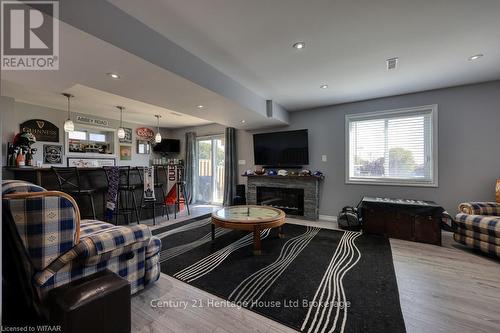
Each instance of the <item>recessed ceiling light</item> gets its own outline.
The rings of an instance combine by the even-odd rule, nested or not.
[[[484,56],[483,54],[478,54],[474,55],[468,58],[469,61],[473,61],[478,59]]]
[[[200,105],[202,104],[195,106],[199,109],[203,109],[204,107],[204,105]]]
[[[294,42],[293,47],[297,49],[301,49],[305,48],[305,42],[300,41],[295,43]]]
[[[241,120],[241,123],[244,123],[242,124],[246,123],[246,120]]]
[[[119,79],[120,77],[118,74],[114,73],[109,72],[111,73],[107,73],[108,76],[114,79]]]
[[[322,89],[327,89],[328,87],[328,85],[326,84],[324,84],[319,87]]]

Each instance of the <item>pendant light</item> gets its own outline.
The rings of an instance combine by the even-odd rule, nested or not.
[[[119,127],[117,131],[117,135],[119,139],[124,139],[125,137],[125,131],[123,127],[122,117],[123,113],[123,109],[126,109],[122,106],[116,106],[120,111],[120,123]]]
[[[63,93],[62,95],[66,97],[67,97],[68,103],[67,110],[68,108],[68,118],[64,123],[64,131],[66,132],[70,132],[74,131],[74,124],[72,120],[71,121],[70,104],[70,99],[75,96],[68,93]]]
[[[162,139],[159,128],[159,121],[161,117],[161,115],[155,115],[155,116],[157,119],[157,132],[155,137],[155,141],[156,143],[160,143],[162,140]]]

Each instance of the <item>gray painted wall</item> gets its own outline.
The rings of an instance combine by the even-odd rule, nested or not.
[[[432,200],[440,204],[451,213],[455,213],[460,202],[474,200],[495,200],[494,188],[496,179],[500,177],[500,80],[492,82],[456,87],[326,107],[292,113],[291,125],[285,129],[298,129],[305,128],[309,130],[310,168],[322,170],[326,176],[321,192],[320,215],[336,215],[344,205],[355,205],[364,196],[378,196]],[[438,152],[439,188],[370,185],[359,185],[345,184],[345,114],[351,114],[426,105],[438,104]],[[239,146],[240,153],[252,158],[252,145],[247,143]],[[321,157],[325,153],[328,157],[328,162],[322,162]]]
[[[274,129],[278,131],[307,128],[309,132],[310,169],[323,171],[326,176],[321,188],[320,214],[335,216],[344,205],[356,205],[363,196],[380,196],[432,200],[437,202],[454,214],[460,201],[481,200],[495,201],[494,191],[495,179],[500,178],[500,81],[456,87],[345,104],[295,112],[291,113],[290,126]],[[438,104],[439,121],[438,125],[438,156],[439,188],[433,188],[398,186],[345,184],[345,114],[351,114],[418,106]],[[247,169],[254,169],[252,132],[237,130],[238,160],[245,160],[245,164],[237,166],[240,174]],[[178,158],[184,157],[184,134],[188,131],[195,131],[198,136],[224,133],[224,126],[212,124],[204,126],[173,130],[168,132],[171,138],[180,139],[182,151]],[[328,156],[328,162],[322,162],[320,158],[324,154]],[[239,183],[246,183],[246,178],[240,176]],[[269,132],[273,130],[266,129],[258,132]]]
[[[2,165],[6,165],[6,148],[7,142],[11,142],[15,134],[19,132],[19,125],[23,122],[30,119],[44,119],[50,121],[59,127],[60,133],[59,137],[61,141],[58,143],[64,146],[64,136],[63,125],[68,113],[64,111],[26,103],[16,102],[11,98],[2,97],[4,100],[9,102],[10,107],[1,110],[3,115],[2,128]],[[116,156],[103,155],[103,157],[115,157],[118,165],[122,165],[141,166],[148,165],[151,157],[153,156],[141,154],[136,154],[136,140],[135,129],[143,126],[141,125],[124,122],[123,127],[132,128],[133,132],[132,149],[132,159],[129,161],[120,161],[118,150]],[[34,157],[34,161],[43,160],[43,145],[51,143],[38,142],[33,146],[38,149]],[[108,120],[113,128],[119,127],[119,121],[114,119],[100,118]],[[66,156],[63,156],[63,165],[66,165]],[[115,145],[121,145],[116,142]]]

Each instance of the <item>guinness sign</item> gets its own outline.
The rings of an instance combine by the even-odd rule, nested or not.
[[[52,123],[48,121],[39,119],[34,119],[23,122],[25,123],[20,124],[20,132],[27,132],[32,133],[35,137],[37,141],[50,142],[59,142],[59,128]]]

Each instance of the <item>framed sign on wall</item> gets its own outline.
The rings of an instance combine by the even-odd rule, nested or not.
[[[62,145],[43,145],[43,163],[46,164],[62,164]]]
[[[139,139],[151,141],[155,136],[155,134],[153,130],[149,128],[146,127],[136,128],[136,134]]]
[[[27,132],[32,133],[35,137],[37,141],[50,142],[59,142],[59,128],[52,123],[48,121],[40,119],[32,119],[24,122],[20,124],[20,132]]]
[[[89,168],[94,167],[115,166],[116,162],[114,158],[97,158],[75,157],[68,157],[67,160],[68,167],[72,167]]]
[[[132,147],[130,146],[120,146],[120,160],[131,160],[132,154]]]

